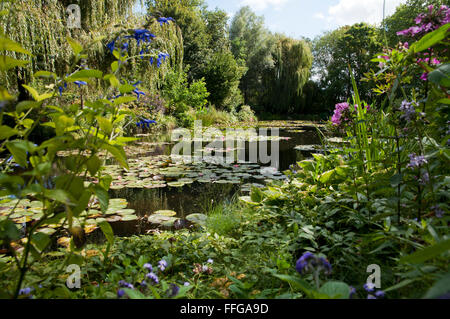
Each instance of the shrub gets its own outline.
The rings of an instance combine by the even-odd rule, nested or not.
[[[249,105],[245,105],[241,107],[241,109],[237,115],[239,121],[246,122],[256,122],[257,120],[257,119],[254,112]]]

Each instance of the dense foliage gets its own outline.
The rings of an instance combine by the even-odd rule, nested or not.
[[[448,260],[450,250],[449,217],[450,165],[450,78],[449,55],[450,9],[443,4],[423,7],[413,0],[406,3],[417,10],[417,17],[405,16],[405,24],[394,32],[401,42],[386,46],[377,28],[364,24],[343,27],[327,34],[312,43],[288,38],[265,30],[263,20],[246,7],[237,13],[227,33],[226,15],[220,10],[208,11],[200,0],[147,0],[147,17],[128,17],[130,1],[108,1],[116,10],[107,22],[98,18],[107,7],[101,1],[89,11],[87,1],[80,3],[88,18],[78,32],[54,25],[62,13],[58,3],[50,1],[28,13],[32,27],[55,28],[55,37],[42,42],[33,37],[37,30],[24,28],[18,5],[30,6],[29,0],[1,3],[0,58],[0,204],[0,298],[364,298],[438,298],[449,294],[450,271]],[[192,227],[175,230],[154,229],[145,235],[116,238],[109,220],[137,221],[124,200],[109,197],[113,179],[106,163],[116,162],[127,175],[132,175],[124,149],[137,131],[146,131],[164,121],[190,127],[197,118],[208,124],[256,123],[251,105],[264,112],[288,114],[308,110],[304,103],[316,100],[335,106],[327,126],[320,132],[325,144],[309,158],[297,163],[284,173],[287,178],[252,187],[250,195],[209,207],[206,215],[194,214]],[[69,289],[67,266],[80,266],[81,286]],[[381,270],[381,288],[367,282],[369,265]],[[86,235],[98,227],[101,242],[87,244]],[[319,83],[308,82],[314,54]],[[149,176],[145,163],[137,163],[140,175]],[[157,218],[171,217],[173,212],[164,210]],[[166,160],[159,168],[168,170],[173,163]],[[33,19],[44,13],[55,20]],[[57,64],[46,59],[60,54]],[[397,27],[388,19],[390,34]],[[401,6],[396,14],[403,16],[406,7]],[[152,188],[161,181],[147,180]],[[20,32],[9,32],[14,23]]]

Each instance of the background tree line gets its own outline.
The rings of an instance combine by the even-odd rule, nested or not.
[[[0,23],[5,33],[13,29],[14,40],[37,53],[32,63],[9,75],[5,82],[19,90],[25,80],[29,81],[33,72],[44,69],[62,74],[70,52],[65,43],[65,37],[70,36],[81,42],[99,38],[98,45],[90,48],[89,61],[85,62],[94,68],[109,65],[113,59],[104,45],[114,39],[118,30],[144,27],[153,30],[161,25],[155,20],[159,17],[173,17],[176,22],[164,26],[158,45],[170,54],[170,62],[157,69],[149,63],[143,65],[131,61],[128,67],[130,80],[138,73],[143,80],[142,87],[148,94],[142,99],[142,105],[151,105],[151,109],[163,110],[183,121],[192,122],[195,116],[194,111],[202,110],[207,106],[230,113],[236,113],[246,104],[265,118],[275,115],[296,117],[305,114],[319,114],[326,119],[336,104],[352,94],[349,65],[359,86],[362,98],[370,103],[376,97],[370,90],[371,83],[363,82],[364,74],[377,67],[370,60],[386,46],[394,46],[400,39],[395,33],[414,24],[414,18],[429,4],[448,4],[450,0],[410,0],[399,6],[394,14],[384,20],[380,26],[374,26],[363,23],[338,28],[313,39],[294,39],[281,34],[271,32],[265,26],[263,17],[257,15],[248,7],[241,8],[230,21],[227,13],[219,9],[209,10],[203,0],[137,0],[145,6],[143,14],[132,13],[136,0],[87,1],[45,0],[18,0],[10,5],[14,7],[15,19],[0,18]],[[70,2],[79,3],[82,13],[82,30],[68,29],[64,23],[66,16],[65,8]]]

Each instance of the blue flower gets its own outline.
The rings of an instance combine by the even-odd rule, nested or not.
[[[125,295],[125,291],[121,289],[119,289],[117,293],[117,297],[120,298],[124,296]]]
[[[163,24],[169,24],[170,21],[176,21],[173,18],[169,17],[170,18],[161,17],[156,20],[160,23],[160,26],[163,26]]]
[[[143,268],[144,268],[150,271],[151,273],[153,270],[153,268],[151,264],[147,263],[145,264],[144,264]]]
[[[147,95],[142,91],[139,91],[139,90],[137,87],[134,91],[133,89],[133,94],[134,92],[137,96],[139,102],[139,100],[141,95],[145,95],[143,96]]]
[[[409,168],[418,168],[428,163],[427,158],[426,160],[425,156],[420,155],[418,156],[414,153],[408,155],[410,159],[410,163],[406,166]]]
[[[150,63],[152,66],[154,62],[154,58],[152,56],[150,59]]]
[[[122,47],[122,51],[127,51],[129,47],[129,43],[128,42],[124,42],[126,43],[123,43]]]
[[[78,85],[79,89],[81,86],[82,85],[87,85],[87,82],[83,81],[74,81],[75,84]]]
[[[367,299],[378,299],[376,297],[370,294],[367,296]]]
[[[115,49],[115,46],[117,39],[114,40],[107,44],[107,48],[109,49],[112,54]]]
[[[147,282],[144,280],[139,284],[143,287],[147,287]]]
[[[375,285],[372,283],[367,283],[363,285],[364,289],[368,292],[374,292],[375,290]]]
[[[130,36],[125,36],[125,38],[134,38],[137,42],[138,47],[142,41],[146,43],[150,43],[152,39],[156,37],[156,36],[149,31],[145,29],[136,29],[138,30],[134,30],[134,35]]]
[[[162,260],[158,262],[158,266],[161,271],[164,271],[166,268],[168,264],[167,263],[165,260]]]
[[[167,292],[168,297],[171,298],[176,297],[174,296],[178,295],[180,288],[175,284],[170,284],[170,287],[168,291]]]
[[[147,274],[146,277],[147,278],[151,280],[156,284],[160,283],[159,282],[159,279],[157,275],[152,272],[151,272]]]
[[[379,298],[384,298],[385,296],[385,292],[381,290],[378,290],[375,294],[376,297]]]
[[[127,281],[122,280],[120,281],[119,282],[119,287],[127,288],[132,289],[134,289],[134,286],[132,284],[125,282]]]
[[[212,260],[211,258],[207,260],[207,263],[212,264],[213,264],[214,260],[213,262],[213,258]]]
[[[33,288],[28,287],[26,288],[20,289],[19,294],[20,295],[28,295],[32,292]]]
[[[190,286],[190,283],[189,282],[185,282],[183,285],[186,287]]]

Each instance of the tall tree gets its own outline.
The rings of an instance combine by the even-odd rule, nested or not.
[[[266,89],[269,94],[267,100],[267,107],[266,109],[278,114],[284,114],[296,112],[300,110],[303,88],[309,78],[313,57],[309,46],[304,40],[295,40],[282,35],[277,35],[276,44],[272,55],[275,62],[274,67],[267,72],[266,81]]]
[[[235,57],[240,64],[247,67],[247,72],[243,77],[241,83],[241,88],[243,92],[246,104],[256,105],[261,102],[261,98],[263,74],[266,70],[272,68],[274,63],[271,53],[272,49],[275,44],[275,39],[264,26],[264,18],[257,16],[248,6],[240,9],[233,18],[230,28],[230,38],[232,46],[232,51]]]
[[[365,73],[375,66],[370,61],[376,53],[380,52],[382,48],[381,44],[378,40],[377,29],[364,23],[360,23],[352,26],[345,26],[326,34],[315,41],[314,48],[314,77],[318,79],[323,93],[324,101],[331,110],[336,103],[347,99],[352,93],[352,89],[349,65],[351,68],[361,94],[362,98],[370,101],[372,96],[367,82],[360,82]]]

